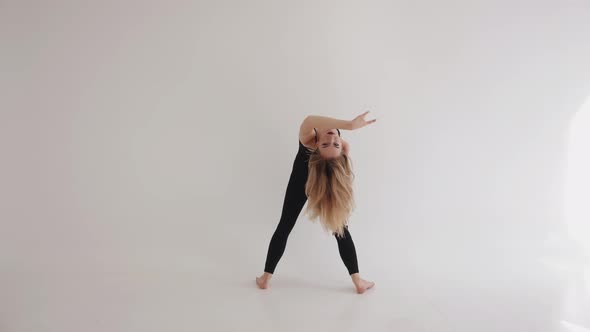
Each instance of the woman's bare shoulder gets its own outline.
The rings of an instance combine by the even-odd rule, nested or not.
[[[317,144],[315,143],[315,139],[311,138],[313,139],[306,141],[302,141],[301,144],[308,148],[314,150],[317,148]]]
[[[307,135],[300,137],[300,140],[301,144],[310,149],[315,149],[317,148],[317,144],[315,141],[315,133],[312,135]]]
[[[305,146],[309,147],[313,145],[315,145],[316,136],[316,132],[314,128],[310,128],[304,129],[305,126],[302,124],[300,128],[299,135],[299,141]]]

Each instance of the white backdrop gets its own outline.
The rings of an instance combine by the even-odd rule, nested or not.
[[[2,165],[0,176],[0,259],[3,277],[12,284],[1,292],[15,296],[64,269],[187,268],[202,276],[231,271],[253,278],[262,272],[267,246],[278,219],[297,143],[298,125],[308,113],[350,119],[368,109],[379,120],[371,127],[341,133],[352,145],[357,206],[350,223],[362,273],[378,282],[426,274],[452,281],[454,267],[478,270],[503,271],[508,262],[535,272],[537,261],[553,249],[546,244],[556,238],[570,246],[562,214],[567,132],[569,121],[590,92],[590,3],[586,1],[454,1],[312,1],[296,2],[262,1],[37,2],[5,2],[0,12],[1,60],[0,142]],[[304,273],[347,277],[334,240],[302,216],[295,227],[276,273],[294,276]],[[3,304],[4,313],[26,312],[26,306]]]

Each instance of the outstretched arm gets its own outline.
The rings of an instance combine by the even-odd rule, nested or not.
[[[305,118],[300,127],[300,131],[299,136],[302,141],[311,137],[315,134],[313,130],[314,128],[323,129],[334,129],[334,128],[346,130],[353,130],[361,128],[376,121],[376,119],[367,121],[363,118],[370,112],[368,111],[350,120],[342,120],[324,116],[310,115]]]
[[[322,116],[310,115],[305,118],[301,124],[300,129],[300,136],[308,136],[313,133],[313,128],[322,129],[332,129],[336,128],[346,130],[351,130],[351,120],[342,120],[334,118]]]

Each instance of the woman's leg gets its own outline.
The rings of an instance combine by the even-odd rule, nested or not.
[[[357,258],[355,246],[349,231],[348,232],[348,227],[345,227],[343,237],[340,237],[338,234],[334,233],[334,235],[337,241],[339,250],[340,256],[346,267],[351,277],[357,291],[357,293],[361,294],[368,289],[374,286],[374,283],[365,280],[360,277]]]
[[[278,225],[274,232],[269,245],[265,264],[264,273],[261,277],[257,278],[257,283],[260,288],[267,288],[267,284],[275,270],[275,269],[285,250],[289,234],[293,228],[300,213],[307,199],[305,192],[305,183],[306,177],[300,176],[297,172],[293,172],[289,181],[285,195],[281,216]]]
[[[340,256],[346,267],[350,275],[352,275],[359,272],[357,257],[354,243],[347,226],[344,229],[344,236],[340,237],[338,234],[334,233],[334,235],[337,241]]]

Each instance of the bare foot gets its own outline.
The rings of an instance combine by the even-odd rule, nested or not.
[[[269,282],[271,278],[272,274],[268,273],[265,272],[262,276],[258,277],[256,277],[256,283],[260,289],[267,289],[269,286]]]
[[[358,294],[362,294],[367,290],[371,288],[375,285],[375,283],[363,279],[357,274],[352,275],[353,282],[355,286],[356,290]]]
[[[358,294],[362,294],[367,290],[373,287],[374,286],[374,282],[370,282],[363,279],[362,279],[357,283],[355,283],[356,290]]]

